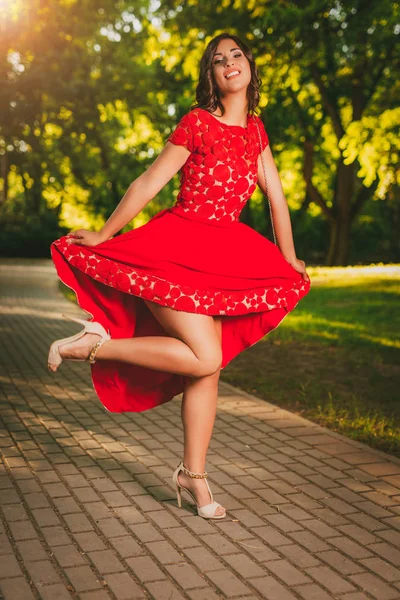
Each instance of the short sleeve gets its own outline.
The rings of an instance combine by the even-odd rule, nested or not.
[[[257,117],[257,122],[259,129],[261,137],[262,149],[263,151],[269,144],[269,138],[264,126],[262,119],[259,117]]]
[[[186,113],[181,119],[172,133],[166,140],[177,145],[181,145],[187,148],[192,153],[194,149],[193,142],[193,137],[192,120],[190,113]]]

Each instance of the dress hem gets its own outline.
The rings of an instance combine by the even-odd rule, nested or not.
[[[294,284],[292,280],[289,287],[277,286],[255,288],[250,292],[237,292],[226,290],[213,291],[197,289],[190,286],[172,282],[137,268],[133,268],[110,259],[97,256],[90,247],[77,245],[66,241],[66,235],[51,243],[51,254],[54,262],[54,253],[57,249],[67,262],[97,282],[108,286],[125,293],[180,311],[211,316],[237,316],[263,312],[280,308],[293,309],[306,291],[308,282],[300,280]]]

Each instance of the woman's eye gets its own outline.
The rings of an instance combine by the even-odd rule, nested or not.
[[[212,64],[216,65],[220,63],[221,61],[222,63],[222,59],[218,59]],[[237,53],[233,56],[236,58],[240,58],[242,55],[241,53]]]

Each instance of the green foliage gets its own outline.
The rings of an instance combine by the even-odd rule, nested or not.
[[[30,219],[43,219],[70,229],[79,227],[98,228],[113,210],[131,182],[153,162],[175,122],[192,106],[198,75],[198,63],[206,43],[214,34],[227,30],[237,33],[251,46],[263,81],[260,106],[291,212],[298,255],[307,260],[344,265],[353,256],[360,260],[399,257],[399,248],[391,230],[400,220],[400,201],[396,191],[398,183],[398,83],[396,77],[398,25],[398,4],[389,2],[354,4],[313,0],[309,2],[270,0],[222,2],[165,0],[161,3],[139,0],[133,4],[124,0],[80,3],[76,0],[15,0],[2,6],[4,26],[0,43],[0,220],[17,235],[16,214],[29,230]],[[257,191],[242,217],[264,235],[270,235],[268,211]],[[174,178],[134,221],[139,226],[163,207],[173,204],[178,178]],[[366,230],[374,246],[363,251]],[[371,209],[374,200],[386,208]]]

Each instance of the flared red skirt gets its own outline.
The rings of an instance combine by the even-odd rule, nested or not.
[[[225,225],[180,214],[170,208],[162,210],[144,225],[93,247],[69,243],[65,235],[51,244],[51,254],[59,278],[75,292],[79,306],[94,320],[100,322],[113,338],[168,335],[143,301],[149,300],[176,310],[221,317],[222,324],[222,369],[237,355],[254,344],[278,326],[285,317],[309,291],[311,285],[286,260],[277,246],[250,227],[238,221]],[[140,412],[167,402],[183,391],[185,376],[115,361],[101,360],[91,366],[93,386],[104,407],[111,412]]]

